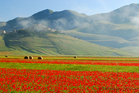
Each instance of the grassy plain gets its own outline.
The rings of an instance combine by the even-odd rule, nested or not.
[[[33,63],[0,63],[0,67],[3,68],[9,68],[24,69],[34,69],[43,70],[47,69],[52,70],[58,70],[73,71],[97,71],[112,72],[135,72],[139,73],[139,67],[137,66],[115,66],[99,65],[81,65],[81,64],[79,65],[75,64],[77,65],[73,64],[41,64],[35,63],[37,64]]]

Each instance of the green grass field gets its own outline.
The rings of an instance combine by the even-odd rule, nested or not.
[[[47,69],[52,70],[58,70],[73,71],[97,71],[112,72],[135,72],[139,73],[139,67],[137,66],[114,66],[98,65],[84,65],[78,64],[80,65],[70,64],[46,64],[30,63],[0,63],[0,67],[3,68],[9,68],[24,69],[34,69],[43,70]]]

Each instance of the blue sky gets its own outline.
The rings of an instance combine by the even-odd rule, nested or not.
[[[128,5],[132,3],[138,3],[139,5],[139,0],[1,0],[0,3],[0,22],[3,21],[7,21],[13,19],[17,17],[28,17],[38,12],[46,9],[50,9],[54,11],[57,11],[68,10],[66,9],[71,10],[81,13],[84,13],[88,15],[91,15],[99,13],[104,13],[112,11],[125,5]]]

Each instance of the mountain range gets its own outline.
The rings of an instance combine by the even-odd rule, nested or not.
[[[23,51],[27,51],[24,53],[33,53],[53,55],[53,54],[68,55],[89,55],[114,56],[118,56],[139,55],[139,12],[138,7],[139,9],[139,4],[130,4],[117,9],[108,13],[105,13],[97,14],[89,16],[85,14],[81,14],[77,12],[69,10],[57,11],[55,12],[49,9],[44,10],[25,18],[23,17],[18,17],[14,19],[10,20],[6,22],[0,22],[0,30],[2,31],[6,31],[7,33],[3,35],[1,35],[1,51],[19,51],[16,53]],[[48,48],[49,44],[53,47]],[[40,35],[44,35],[45,34],[46,38]],[[29,33],[33,33],[31,34],[26,34],[26,32]],[[47,45],[47,43],[45,44],[44,42],[49,42]],[[40,42],[37,41],[45,41],[40,43]],[[20,33],[18,32],[24,32],[22,33],[18,34]],[[40,33],[44,33],[42,34],[38,34]],[[14,37],[11,36],[13,35]],[[37,40],[35,41],[32,40]],[[38,45],[43,45],[41,46]],[[49,52],[47,51],[50,50]]]

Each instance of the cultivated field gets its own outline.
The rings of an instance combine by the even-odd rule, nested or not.
[[[26,59],[25,60],[23,56],[12,56],[8,57],[0,56],[0,92],[15,93],[104,93],[138,93],[139,91],[139,58],[135,57],[134,58],[120,57],[79,57],[75,58],[72,56],[47,56],[43,57],[43,60],[38,60],[36,55],[35,57],[34,55],[34,59]]]

